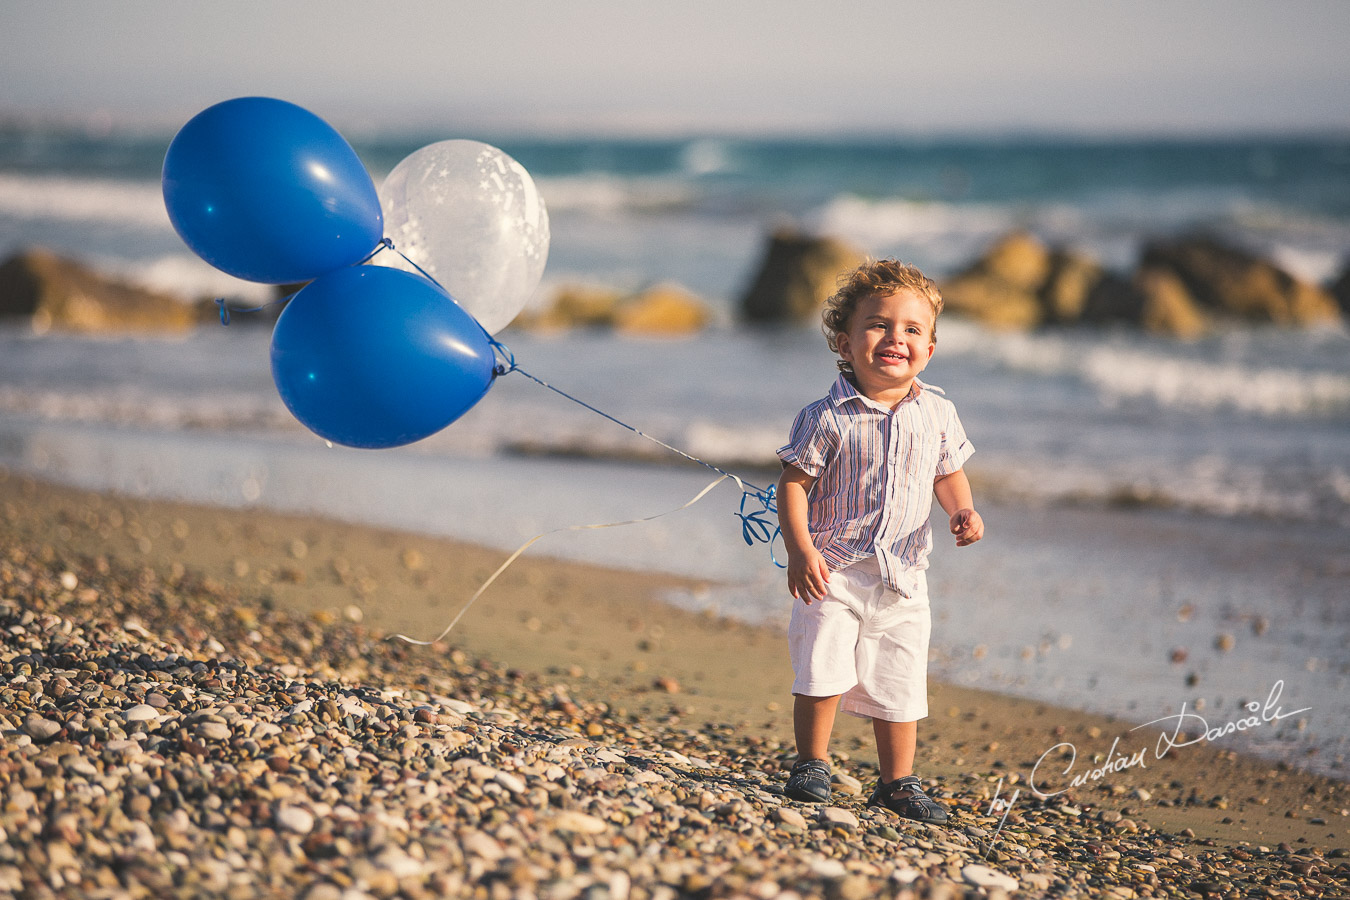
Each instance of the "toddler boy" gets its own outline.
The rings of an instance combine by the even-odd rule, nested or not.
[[[795,599],[788,635],[794,671],[794,727],[798,757],[786,786],[787,797],[821,803],[830,796],[830,768],[825,758],[837,708],[872,721],[881,771],[880,781],[867,801],[908,818],[937,824],[947,821],[947,810],[926,795],[913,772],[918,719],[927,716],[926,671],[931,621],[925,575],[933,537],[928,523],[933,495],[950,517],[950,530],[960,547],[979,541],[985,531],[962,466],[973,452],[951,402],[917,379],[933,355],[942,297],[935,284],[914,267],[890,259],[867,263],[846,276],[824,309],[825,332],[841,371],[828,396],[802,409],[793,424],[789,443],[777,452],[784,464],[778,487],[779,518],[788,558],[788,586]]]

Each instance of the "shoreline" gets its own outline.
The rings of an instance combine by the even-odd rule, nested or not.
[[[434,637],[504,558],[503,553],[441,538],[255,509],[230,509],[78,491],[12,475],[0,481],[0,506],[16,534],[45,545],[61,559],[109,559],[149,567],[167,579],[191,573],[255,606],[289,612],[322,624],[358,624],[373,633]],[[709,585],[685,578],[620,571],[526,554],[505,572],[437,650],[490,660],[509,669],[561,682],[575,699],[608,703],[617,715],[689,730],[725,726],[791,756],[791,678],[785,643],[775,628],[674,608],[656,598],[670,590],[702,591]],[[1022,790],[1040,758],[1039,787],[1070,744],[1077,755],[1069,780],[1123,759],[1136,761],[1068,791],[1073,801],[1113,807],[1160,830],[1231,844],[1350,847],[1350,789],[1345,782],[1229,751],[1218,742],[1164,748],[1162,725],[1132,734],[1130,721],[930,680],[930,717],[920,727],[919,772],[955,784],[1004,784],[1003,796]],[[868,723],[841,715],[831,746],[837,767],[869,784],[875,765]],[[1210,728],[1229,721],[1211,715]]]

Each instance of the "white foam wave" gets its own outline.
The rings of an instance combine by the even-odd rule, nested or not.
[[[598,214],[614,214],[637,210],[658,210],[682,207],[691,203],[695,195],[691,187],[674,181],[651,178],[625,178],[595,173],[575,176],[536,179],[540,193],[546,202],[550,213],[575,212]]]
[[[29,219],[45,219],[89,223],[111,223],[154,230],[171,230],[159,182],[42,176],[0,175],[0,214]]]
[[[1346,263],[1344,252],[1340,247],[1335,249],[1302,247],[1298,247],[1286,244],[1275,244],[1269,251],[1274,262],[1291,274],[1313,284],[1324,284],[1333,280],[1343,269]]]
[[[868,200],[851,194],[835,198],[812,214],[808,222],[818,229],[851,240],[864,246],[885,246],[913,242],[929,242],[955,235],[993,237],[1017,224],[1016,216],[1009,208],[990,205],[962,205],[923,202],[903,199]]]
[[[1114,336],[1101,337],[1078,332],[1060,333],[1002,334],[992,341],[987,331],[958,320],[942,325],[941,340],[944,354],[966,354],[991,361],[1010,371],[1041,377],[1072,377],[1093,388],[1107,405],[1144,400],[1166,409],[1188,412],[1225,410],[1275,419],[1328,419],[1350,413],[1350,373],[1336,360],[1347,336],[1335,331],[1327,332],[1324,365],[1301,368],[1260,365],[1253,360],[1255,349],[1247,339],[1198,349],[1193,345],[1143,338],[1128,341]],[[1313,344],[1306,340],[1300,347],[1311,354]]]
[[[0,390],[0,411],[56,422],[73,422],[168,430],[195,429],[222,431],[238,428],[280,428],[291,430],[299,427],[276,398],[247,392],[223,390],[213,391],[207,403],[201,396],[173,395],[125,387],[87,390],[81,392],[24,389],[4,385]]]
[[[236,303],[261,305],[275,298],[275,289],[273,285],[243,281],[213,267],[194,255],[185,253],[165,255],[144,261],[109,258],[100,258],[92,261],[97,269],[127,282],[160,292],[182,297],[225,297]]]
[[[680,152],[680,163],[687,173],[695,175],[707,175],[726,171],[732,167],[732,155],[730,147],[725,141],[713,139],[698,139],[686,144]]]
[[[1236,364],[1214,363],[1166,357],[1153,353],[1116,348],[1088,353],[1083,361],[1082,374],[1109,400],[1147,399],[1163,407],[1185,411],[1226,409],[1273,418],[1326,417],[1350,411],[1350,376],[1325,372],[1307,372],[1270,367],[1254,370]]]
[[[1015,459],[987,453],[977,472],[979,491],[996,499],[1037,504],[1068,503],[1110,507],[1175,509],[1222,518],[1256,518],[1331,523],[1350,526],[1350,473],[1340,466],[1303,466],[1287,471],[1226,459],[1215,453],[1177,462],[1176,467],[1154,469],[1122,463],[1099,463],[1035,457],[1024,454]]]

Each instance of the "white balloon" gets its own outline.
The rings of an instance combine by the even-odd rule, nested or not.
[[[448,140],[425,146],[405,158],[389,173],[379,191],[385,218],[385,231],[395,248],[440,283],[491,335],[507,325],[521,311],[539,284],[546,262],[550,237],[547,209],[529,173],[516,160],[493,146],[472,140]],[[413,271],[417,270],[395,252],[377,253],[372,262]]]

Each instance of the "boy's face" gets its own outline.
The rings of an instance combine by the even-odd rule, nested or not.
[[[936,348],[933,340],[934,314],[930,303],[913,291],[900,291],[892,294],[867,297],[860,301],[850,318],[847,330],[836,335],[836,344],[840,357],[852,365],[856,383],[861,393],[874,400],[896,403],[908,395],[914,379],[923,371]]]

